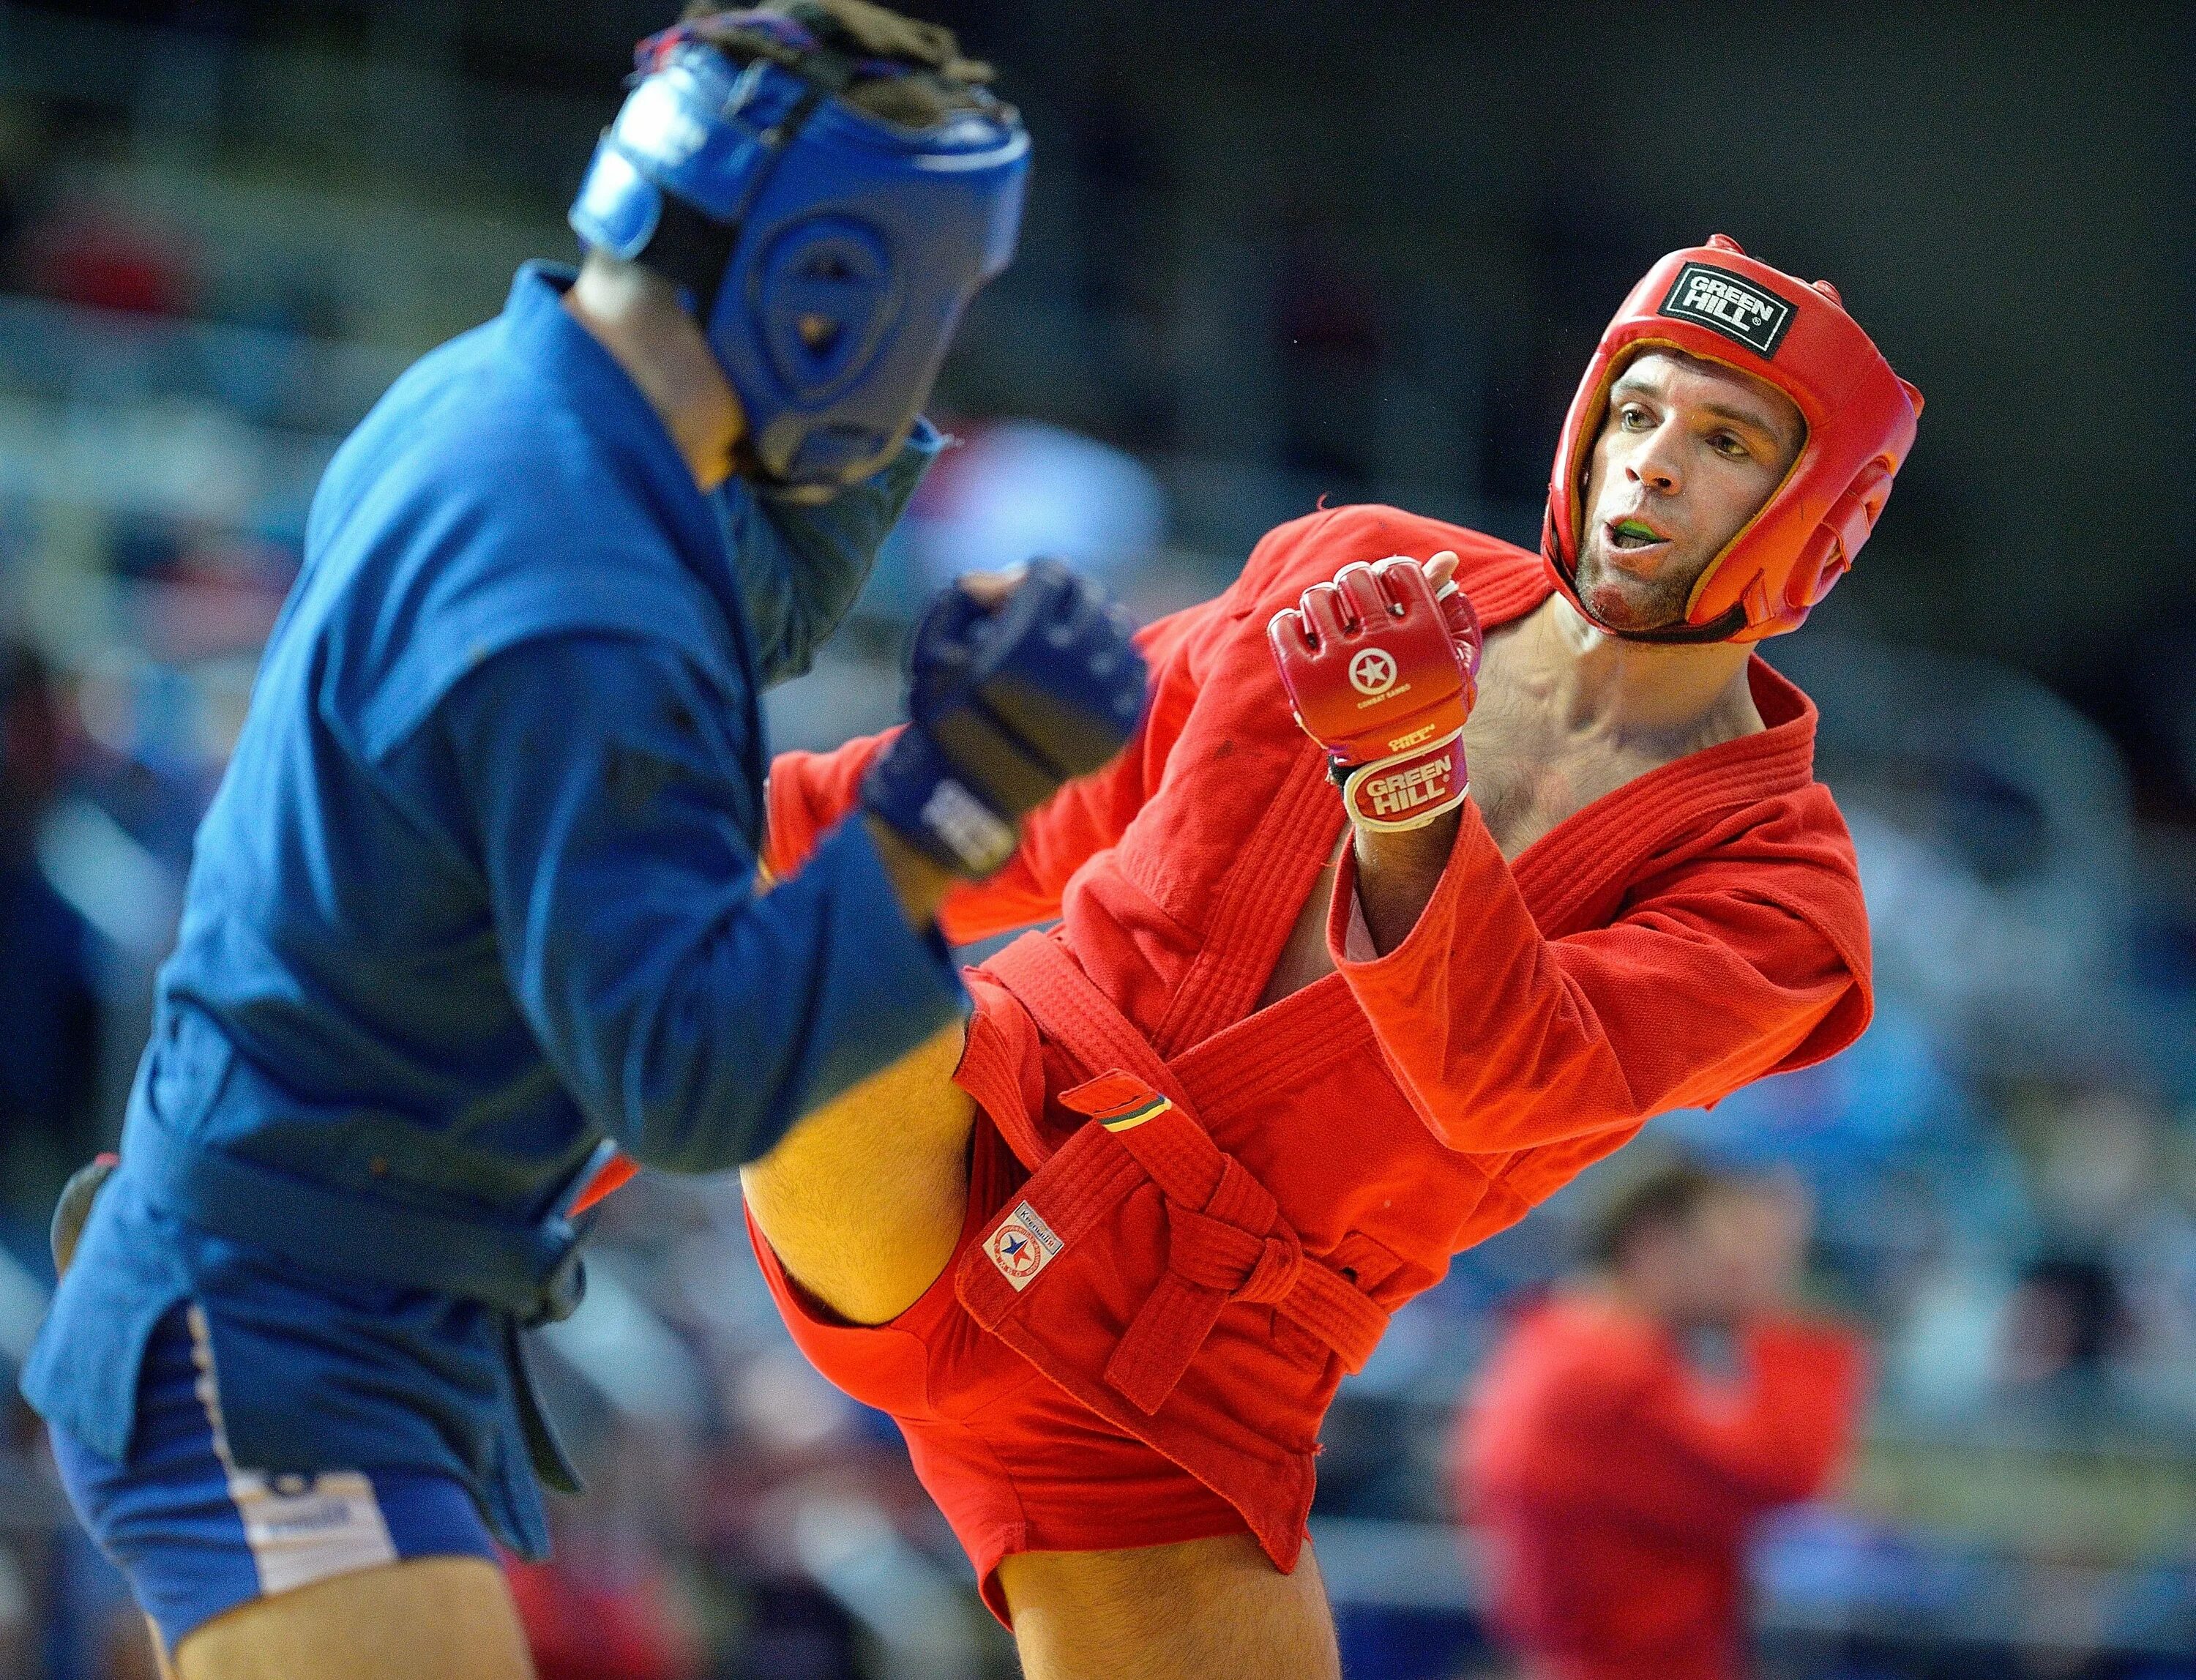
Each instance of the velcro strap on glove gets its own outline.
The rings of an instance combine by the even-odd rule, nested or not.
[[[1469,788],[1460,729],[1429,746],[1355,768],[1337,767],[1349,817],[1357,826],[1379,832],[1400,832],[1419,828],[1463,804]]]
[[[872,765],[863,787],[863,804],[942,866],[967,878],[979,880],[997,871],[1011,857],[1018,840],[1016,827],[969,787],[938,746],[922,729],[910,728]]]

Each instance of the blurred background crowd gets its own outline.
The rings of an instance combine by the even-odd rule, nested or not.
[[[1823,705],[1821,762],[1858,841],[1876,939],[1879,1015],[1835,1062],[1650,1128],[1653,1148],[1788,1180],[1815,1209],[1805,1290],[1867,1333],[1875,1377],[1861,1440],[1829,1493],[1762,1527],[1749,1561],[1763,1671],[1784,1677],[2196,1677],[2196,675],[2187,415],[2196,358],[2196,21],[2184,7],[1792,8],[1307,0],[936,0],[1030,121],[1038,158],[1021,257],[975,307],[935,405],[958,436],[819,669],[771,697],[776,746],[823,746],[893,719],[900,636],[926,593],[956,572],[1051,551],[1104,575],[1147,617],[1221,588],[1265,528],[1329,500],[1387,499],[1532,544],[1561,411],[1606,315],[1656,255],[1724,229],[1780,267],[1829,276],[1929,404],[1914,460],[1862,565],[1804,632],[1765,649]],[[26,1348],[50,1281],[43,1221],[63,1175],[114,1134],[199,812],[220,774],[329,452],[411,357],[494,312],[519,260],[572,251],[561,216],[639,34],[667,20],[669,0],[89,0],[0,6],[0,1366]],[[516,1577],[546,1680],[943,1680],[1010,1672],[1011,1657],[888,1426],[825,1387],[786,1342],[747,1250],[735,1183],[642,1184],[613,1200],[584,1311],[547,1335],[553,1396],[590,1471],[591,1492],[558,1505],[558,1561]],[[1332,1414],[1314,1528],[1355,1680],[1504,1673],[1487,1629],[1485,1570],[1452,1475],[1455,1407],[1507,1322],[1566,1271],[1621,1158],[1477,1251],[1404,1314]],[[121,1587],[69,1522],[21,1408],[0,1441],[0,1678],[142,1675],[148,1659]]]

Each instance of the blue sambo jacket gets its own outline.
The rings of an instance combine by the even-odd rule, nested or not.
[[[109,1459],[130,1452],[137,1366],[153,1324],[187,1296],[205,1310],[230,1453],[240,1466],[277,1473],[413,1465],[464,1477],[502,1538],[529,1555],[546,1547],[532,1464],[563,1479],[524,1373],[517,1328],[569,1302],[575,1233],[560,1213],[605,1139],[649,1164],[689,1172],[730,1168],[762,1154],[800,1117],[954,1020],[963,999],[942,943],[910,930],[862,823],[843,824],[796,877],[764,893],[755,875],[766,763],[759,690],[799,669],[844,612],[939,442],[927,426],[880,476],[819,506],[763,500],[740,480],[705,497],[642,393],[560,303],[568,275],[529,264],[500,318],[431,354],[401,378],[335,456],[313,504],[304,568],[268,647],[235,757],[198,836],[178,949],[160,974],[154,1029],[130,1105],[120,1169],[101,1194],[22,1382],[40,1412]]]

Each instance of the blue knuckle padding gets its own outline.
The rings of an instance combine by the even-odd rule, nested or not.
[[[1055,561],[1039,560],[997,608],[987,610],[958,586],[943,592],[918,626],[910,649],[910,728],[878,759],[864,785],[864,805],[941,863],[967,874],[990,873],[992,846],[973,847],[938,833],[939,817],[954,817],[959,841],[967,842],[984,824],[966,822],[956,794],[933,806],[940,781],[949,780],[1005,825],[1071,779],[1101,768],[1132,736],[1145,704],[1148,673],[1126,616],[1095,586]]]

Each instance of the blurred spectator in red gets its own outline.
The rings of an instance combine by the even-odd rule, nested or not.
[[[32,290],[67,303],[118,312],[156,316],[179,316],[191,313],[194,285],[188,257],[177,241],[153,228],[101,214],[78,212],[39,229],[28,237],[28,278]]]
[[[684,1636],[665,1598],[665,1584],[658,1573],[646,1570],[621,1579],[598,1579],[560,1560],[540,1564],[507,1563],[506,1573],[540,1680],[695,1680],[699,1666],[693,1640]]]
[[[1731,1680],[1744,1672],[1742,1545],[1751,1518],[1819,1491],[1852,1437],[1864,1398],[1864,1351],[1852,1333],[1797,1316],[1791,1307],[1812,1216],[1797,1188],[1677,1163],[1654,1169],[1612,1198],[1591,1233],[1592,1272],[1525,1312],[1490,1360],[1460,1425],[1461,1508],[1485,1530],[1496,1630],[1516,1647],[1532,1680]]]

